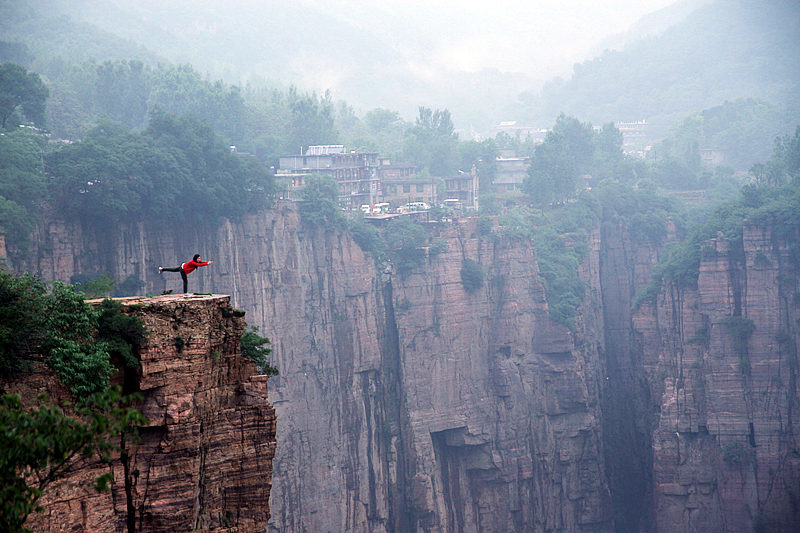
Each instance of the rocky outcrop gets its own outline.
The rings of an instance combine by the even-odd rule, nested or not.
[[[46,510],[29,518],[25,525],[35,531],[126,531],[130,524],[138,531],[183,531],[215,529],[221,531],[262,531],[269,516],[270,481],[275,444],[275,414],[267,399],[267,376],[257,375],[255,365],[241,355],[239,344],[245,321],[234,314],[228,297],[211,295],[188,298],[167,296],[126,300],[124,308],[142,318],[149,337],[140,352],[141,370],[136,376],[118,377],[127,387],[139,390],[145,398],[139,408],[150,423],[139,430],[140,440],[127,443],[129,462],[127,468],[117,457],[110,466],[114,479],[111,492],[96,492],[93,479],[110,471],[108,466],[92,461],[47,488],[39,502]],[[30,399],[43,390],[56,399],[65,394],[54,378],[38,374],[3,387]],[[134,514],[132,524],[126,521]]]

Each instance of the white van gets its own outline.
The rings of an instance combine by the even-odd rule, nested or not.
[[[442,203],[441,208],[458,210],[463,209],[463,205],[460,199],[454,199],[445,199]]]
[[[430,205],[425,202],[409,202],[403,206],[403,212],[425,211],[430,209]]]

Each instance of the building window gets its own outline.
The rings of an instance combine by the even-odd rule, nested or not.
[[[417,184],[416,187],[416,192],[424,192],[424,185],[422,184]]]
[[[404,184],[403,187],[403,192],[405,193],[409,193],[411,192],[411,188],[410,184]]]

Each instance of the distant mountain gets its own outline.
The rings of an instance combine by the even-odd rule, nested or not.
[[[0,0],[0,40],[12,46],[22,44],[33,59],[25,62],[30,62],[33,69],[41,72],[50,66],[53,60],[60,57],[71,62],[78,62],[89,60],[99,61],[121,59],[137,59],[154,64],[165,59],[140,44],[70,16],[63,2],[48,0],[25,2],[13,0]]]
[[[800,30],[800,5],[794,0],[755,2],[747,0],[721,0],[702,6],[660,34],[635,41],[620,51],[607,50],[595,59],[575,65],[571,79],[548,82],[539,93],[522,93],[519,104],[508,110],[508,116],[535,126],[549,126],[561,111],[598,124],[610,121],[629,121],[646,119],[649,123],[651,137],[662,138],[671,125],[695,112],[741,98],[756,98],[784,108],[786,113],[800,121]]]
[[[622,50],[625,46],[641,39],[658,36],[671,27],[682,22],[701,5],[709,3],[714,0],[682,0],[644,16],[624,32],[610,36],[603,40],[594,48],[593,55],[599,55],[608,50]]]
[[[326,7],[325,2],[267,2],[256,0],[207,1],[191,0],[103,0],[27,0],[23,2],[0,0],[0,29],[4,40],[24,42],[37,57],[60,56],[71,59],[97,59],[135,58],[153,62],[191,63],[199,72],[237,84],[253,80],[275,86],[296,85],[304,89],[331,90],[335,99],[343,99],[363,112],[379,106],[399,111],[405,118],[415,118],[418,106],[450,109],[458,127],[467,131],[471,125],[487,131],[499,118],[499,111],[534,81],[528,76],[489,70],[473,73],[456,71],[434,71],[413,60],[413,53],[422,53],[435,28],[403,28],[393,33],[370,22],[368,11],[364,17]],[[378,4],[370,10],[384,9]]]

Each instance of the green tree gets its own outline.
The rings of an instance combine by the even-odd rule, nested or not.
[[[141,61],[132,60],[130,61],[107,61],[97,67],[96,89],[94,101],[99,114],[104,115],[113,120],[123,123],[132,128],[139,128],[143,127],[147,118],[148,102],[152,82],[150,72]]]
[[[8,120],[16,110],[20,110],[25,118],[38,127],[45,127],[45,106],[49,91],[37,73],[28,71],[22,66],[12,63],[2,63],[0,67],[0,118],[2,129],[6,129]]]
[[[256,365],[261,374],[270,375],[279,375],[278,369],[269,363],[269,355],[272,351],[268,346],[271,344],[269,339],[258,334],[258,326],[252,326],[242,334],[241,343],[241,347],[242,355],[252,360]]]
[[[27,243],[34,224],[38,217],[39,207],[45,196],[45,182],[42,161],[42,156],[46,143],[46,137],[33,132],[15,130],[0,136],[0,233],[6,234],[7,242],[13,249],[24,248]]]
[[[420,107],[418,116],[413,127],[407,133],[404,146],[404,156],[423,168],[427,168],[431,175],[442,177],[453,174],[458,170],[459,159],[458,148],[458,137],[454,130],[449,110],[432,110],[426,107]]]
[[[45,158],[47,170],[52,177],[50,188],[54,203],[60,214],[68,219],[109,226],[117,222],[141,221],[147,218],[162,221],[190,221],[196,224],[212,222],[220,217],[236,218],[268,206],[274,189],[274,178],[255,157],[231,153],[229,148],[208,126],[191,116],[176,117],[162,113],[154,113],[147,129],[141,134],[128,131],[125,126],[105,120],[88,133],[83,141],[64,146]]]
[[[391,260],[395,266],[395,270],[402,276],[409,274],[413,269],[421,265],[424,260],[425,255],[423,247],[427,240],[428,236],[423,227],[409,217],[402,217],[391,222],[387,225],[384,235],[387,252],[387,258]]]
[[[574,197],[577,191],[579,176],[590,172],[595,154],[595,136],[591,124],[581,123],[573,117],[568,117],[562,113],[558,118],[553,128],[548,133],[544,141],[536,147],[532,158],[528,176],[523,184],[523,189],[540,207],[555,202],[562,202]]]
[[[301,216],[305,222],[315,226],[330,227],[340,226],[344,219],[338,204],[339,188],[335,180],[327,176],[311,175],[306,180],[306,184],[299,192]]]
[[[330,93],[326,92],[321,98],[314,94],[301,94],[294,88],[290,88],[288,95],[288,101],[290,113],[288,143],[292,153],[297,147],[322,144],[332,144],[339,138],[335,126],[334,112]]]
[[[112,387],[89,397],[67,412],[60,406],[48,402],[46,397],[38,397],[33,407],[27,409],[18,395],[10,394],[0,396],[0,456],[0,530],[10,532],[27,532],[23,525],[30,514],[42,510],[37,501],[48,486],[93,456],[109,464],[112,451],[121,449],[115,444],[120,435],[135,433],[137,427],[147,424],[143,416],[130,405],[136,396],[122,397],[120,387]],[[110,473],[97,478],[95,486],[97,490],[107,490],[112,477]]]

